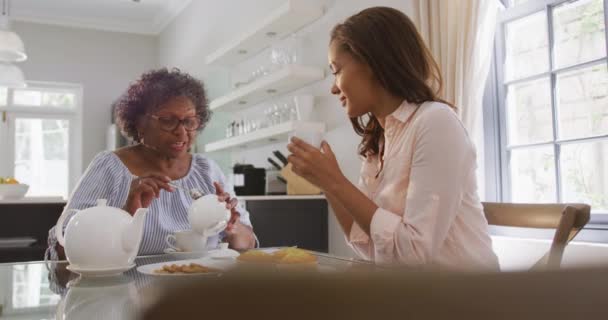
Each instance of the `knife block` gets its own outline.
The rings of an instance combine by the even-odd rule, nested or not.
[[[291,170],[293,164],[289,163],[281,170],[281,174],[287,182],[287,195],[312,195],[321,194],[321,189],[313,185],[303,178],[297,175]]]
[[[266,169],[266,195],[285,195],[287,191],[286,186],[284,182],[277,180],[281,172],[275,169],[274,170],[270,170]]]

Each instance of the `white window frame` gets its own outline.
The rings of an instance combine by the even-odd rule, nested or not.
[[[50,82],[32,81],[27,83],[25,90],[31,89],[47,92],[67,92],[75,94],[75,104],[73,108],[68,108],[36,106],[18,105],[13,105],[13,93],[15,89],[8,88],[6,106],[0,106],[0,130],[7,139],[0,139],[0,150],[3,150],[0,160],[0,175],[7,176],[14,176],[15,147],[14,144],[15,139],[14,122],[15,118],[58,119],[64,119],[70,122],[69,134],[68,171],[68,196],[75,186],[82,172],[82,96],[83,90],[81,85],[70,83]]]
[[[498,94],[500,135],[502,179],[502,199],[510,202],[511,196],[509,163],[510,151],[516,149],[542,145],[553,146],[555,157],[556,197],[557,202],[562,202],[560,163],[560,154],[561,146],[567,144],[575,142],[585,142],[608,139],[608,135],[563,140],[557,139],[558,122],[556,108],[557,103],[555,95],[556,81],[557,74],[567,71],[579,69],[608,62],[608,55],[604,55],[602,58],[554,70],[551,56],[553,52],[553,40],[551,35],[552,23],[552,9],[570,0],[537,0],[526,4],[508,9],[502,14],[497,28],[496,41],[497,70],[496,79]],[[553,128],[554,140],[544,143],[525,144],[514,146],[507,145],[506,87],[511,84],[523,82],[546,77],[550,78],[552,94],[551,105],[553,117]],[[504,81],[505,42],[504,33],[504,24],[538,12],[546,10],[549,35],[549,63],[550,71],[540,74],[512,81]],[[606,9],[608,0],[603,0],[605,11],[605,25],[606,23]],[[605,43],[608,49],[608,35]]]
[[[511,83],[530,80],[537,78],[550,76],[551,82],[552,98],[551,105],[553,117],[554,139],[548,143],[541,143],[537,145],[553,145],[555,157],[555,168],[557,203],[562,201],[560,164],[560,145],[576,142],[585,142],[608,138],[608,135],[562,140],[557,139],[556,95],[555,97],[556,74],[562,72],[586,67],[604,62],[608,63],[608,52],[604,57],[591,61],[564,68],[553,70],[553,61],[552,14],[552,9],[571,0],[533,0],[521,5],[508,8],[508,0],[501,0],[507,9],[499,15],[496,29],[494,59],[493,67],[490,72],[484,96],[484,119],[486,178],[486,200],[490,201],[511,202],[511,194],[509,156],[510,148],[507,143],[506,86]],[[506,23],[544,10],[546,10],[549,36],[549,71],[543,74],[508,82],[504,82],[505,40],[504,27]],[[591,219],[583,231],[577,236],[577,240],[584,241],[608,243],[608,212],[601,212],[592,209]],[[551,238],[553,233],[544,231],[500,230],[496,229],[492,234],[521,237],[546,238]],[[603,0],[604,8],[604,24],[608,26],[608,0]],[[608,28],[605,37],[607,53],[608,51]],[[531,144],[515,148],[533,146],[538,144]]]

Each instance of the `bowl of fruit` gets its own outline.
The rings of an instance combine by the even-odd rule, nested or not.
[[[6,178],[0,177],[0,199],[19,199],[23,198],[29,189],[29,185],[20,183],[15,179],[11,177]]]

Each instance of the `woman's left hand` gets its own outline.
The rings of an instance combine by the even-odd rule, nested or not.
[[[221,185],[217,182],[214,182],[214,186],[216,190],[216,194],[220,202],[226,202],[226,209],[230,210],[231,216],[229,221],[225,230],[227,233],[234,232],[240,215],[236,208],[239,201],[235,198],[231,198],[229,193],[225,192]]]
[[[321,149],[316,148],[296,137],[293,137],[287,147],[291,154],[287,159],[292,165],[292,171],[297,175],[302,177],[327,193],[332,186],[340,183],[346,179],[340,169],[335,156],[328,143],[324,140],[321,145]]]

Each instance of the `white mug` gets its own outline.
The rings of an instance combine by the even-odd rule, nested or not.
[[[320,149],[324,136],[323,132],[307,128],[295,128],[289,135],[289,139],[288,143],[291,143],[291,138],[295,136],[300,139],[314,147]]]
[[[206,250],[207,238],[191,230],[180,230],[182,231],[177,231],[173,234],[167,235],[165,241],[168,246],[178,251],[185,252],[197,252]]]

